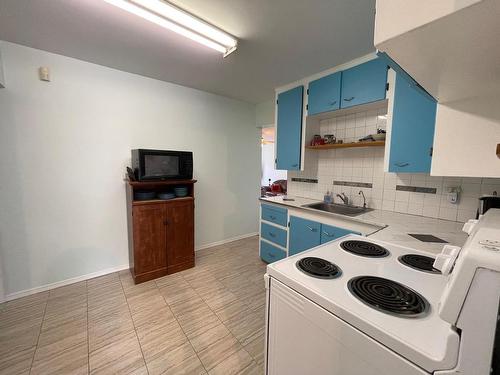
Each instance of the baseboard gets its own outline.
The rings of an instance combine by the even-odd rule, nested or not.
[[[129,268],[128,264],[120,266],[110,268],[99,271],[84,275],[75,277],[68,279],[45,285],[8,294],[5,297],[4,303],[5,302],[37,293],[57,288],[63,286],[86,280],[105,275],[111,273],[120,271]]]
[[[214,242],[196,247],[195,250],[196,251],[202,250],[208,248],[221,245],[228,243],[258,235],[260,233],[258,232],[251,232],[253,233],[249,233],[242,235],[219,241]]]
[[[12,293],[6,295],[4,301],[0,301],[0,302],[5,302],[30,295],[41,292],[57,288],[63,286],[105,275],[111,273],[120,271],[129,268],[129,264],[111,268],[72,278],[41,286]],[[260,232],[253,232],[242,235],[211,243],[199,246],[194,250],[197,251],[211,247],[217,246],[243,239],[258,235]]]

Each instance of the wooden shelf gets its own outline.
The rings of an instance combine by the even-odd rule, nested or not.
[[[165,203],[179,201],[185,201],[194,200],[194,197],[190,196],[185,196],[187,197],[177,197],[170,199],[161,199],[141,200],[133,200],[132,203],[133,206],[143,205],[154,204]]]
[[[161,186],[176,185],[186,185],[193,184],[197,182],[197,180],[158,180],[156,181],[128,181],[129,185],[135,188],[145,188]]]
[[[365,142],[343,143],[327,144],[323,145],[311,146],[304,146],[308,149],[321,150],[331,149],[346,148],[373,147],[381,147],[385,146],[385,141],[365,141]]]

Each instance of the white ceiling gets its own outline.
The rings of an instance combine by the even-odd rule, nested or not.
[[[113,6],[101,0],[0,0],[0,39],[163,80],[255,103],[273,98],[273,88],[339,64],[373,51],[373,37],[375,0],[174,0],[173,3],[219,27],[238,38],[240,43],[237,51],[224,60],[220,54]]]

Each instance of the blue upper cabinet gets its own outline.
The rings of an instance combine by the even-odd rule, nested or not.
[[[321,244],[323,244],[349,234],[356,234],[360,235],[361,233],[334,226],[326,225],[327,224],[322,224],[321,231]]]
[[[423,173],[430,172],[436,113],[437,104],[435,100],[412,82],[407,80],[401,75],[396,75],[392,115],[390,148],[389,167],[389,171],[399,173],[403,172],[414,173]]]
[[[278,94],[277,111],[277,124],[276,147],[276,169],[283,170],[300,170],[301,150],[303,104],[303,85]]]
[[[308,115],[312,115],[320,113],[340,109],[341,83],[342,72],[338,72],[318,79],[309,83],[308,90]]]
[[[317,222],[293,216],[290,216],[289,246],[289,255],[293,255],[321,244],[321,224]]]
[[[341,107],[342,108],[348,108],[353,106],[372,102],[385,99],[386,97],[387,70],[387,64],[385,59],[378,58],[353,67],[342,72]]]

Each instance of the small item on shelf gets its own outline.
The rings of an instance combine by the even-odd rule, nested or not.
[[[372,139],[376,141],[381,141],[386,139],[386,133],[379,133],[375,134],[371,135]]]
[[[169,192],[161,192],[157,194],[157,198],[163,200],[167,200],[175,198],[177,196],[173,193]]]
[[[155,199],[156,195],[157,194],[153,191],[135,191],[134,194],[134,200],[140,201],[149,200]]]
[[[336,143],[336,139],[335,135],[331,134],[328,134],[324,136],[325,145],[326,144],[332,144]]]
[[[135,174],[133,170],[131,169],[133,168],[128,167],[126,168],[129,181],[137,181],[136,175]]]
[[[310,145],[313,146],[321,145],[325,144],[325,140],[319,135],[314,135],[313,139],[311,141]]]
[[[185,186],[176,186],[178,187],[174,187],[174,192],[176,197],[186,197],[188,194],[188,188]]]
[[[359,142],[363,142],[372,141],[376,140],[371,136],[373,135],[368,135],[364,137],[360,139],[359,138]]]
[[[377,134],[386,134],[386,130],[385,130],[381,128],[377,128]]]

